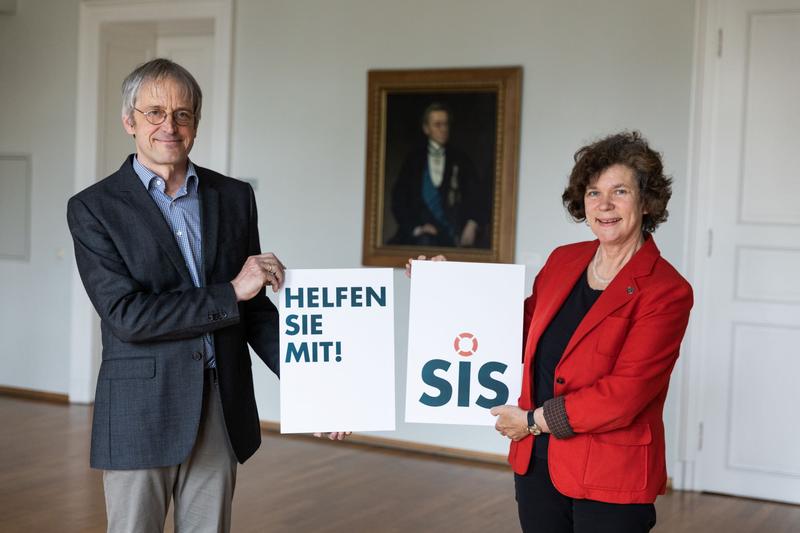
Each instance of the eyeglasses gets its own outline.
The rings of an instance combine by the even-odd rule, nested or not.
[[[147,111],[146,112],[134,107],[134,110],[142,114],[149,123],[153,125],[159,125],[165,122],[168,114],[164,109],[155,109]],[[193,125],[195,121],[195,115],[193,112],[186,110],[180,109],[172,112],[173,119],[177,125],[184,126]]]

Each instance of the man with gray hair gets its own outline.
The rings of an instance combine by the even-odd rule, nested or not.
[[[193,76],[180,65],[165,59],[155,59],[135,69],[123,82],[122,122],[127,133],[133,136],[136,152],[128,157],[118,171],[75,195],[69,202],[67,216],[82,282],[101,320],[103,351],[96,392],[91,447],[91,467],[103,469],[109,532],[162,531],[169,504],[174,501],[175,531],[229,531],[237,464],[251,456],[260,445],[260,425],[255,401],[248,343],[273,372],[279,373],[278,312],[263,290],[268,284],[276,293],[284,280],[284,266],[273,253],[261,253],[254,193],[250,185],[194,165],[189,158],[201,115],[202,93]]]

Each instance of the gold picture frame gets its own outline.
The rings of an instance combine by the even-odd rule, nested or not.
[[[522,73],[521,67],[402,70],[373,70],[368,73],[366,175],[362,261],[364,265],[402,267],[408,258],[423,255],[445,254],[449,260],[508,263],[514,260],[514,248]]]

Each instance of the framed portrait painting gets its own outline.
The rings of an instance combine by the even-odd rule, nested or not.
[[[522,74],[521,67],[487,68],[419,70],[373,70],[368,73],[367,145],[363,265],[402,267],[410,256],[442,254],[455,261],[513,262]]]

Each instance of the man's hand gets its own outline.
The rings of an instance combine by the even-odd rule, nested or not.
[[[497,417],[495,428],[501,435],[508,437],[513,440],[517,441],[528,436],[527,411],[512,405],[495,406],[490,411],[492,415]]]
[[[273,253],[270,252],[248,257],[239,273],[231,282],[236,293],[237,301],[246,301],[252,299],[265,285],[270,285],[276,294],[283,284],[285,267]]]
[[[346,432],[331,432],[327,434],[328,438],[331,440],[339,440],[339,441],[343,440],[352,433],[348,431]],[[318,438],[322,438],[324,434],[319,432],[317,432],[313,435]]]
[[[459,242],[459,246],[470,247],[474,245],[477,236],[478,224],[473,220],[468,220],[463,228],[461,236]]]
[[[411,278],[411,263],[414,258],[409,258],[405,266],[405,271],[406,277]],[[432,261],[445,261],[447,260],[445,256],[440,254],[440,255],[435,256],[430,259]],[[428,258],[424,255],[419,255],[417,260],[425,260]]]

